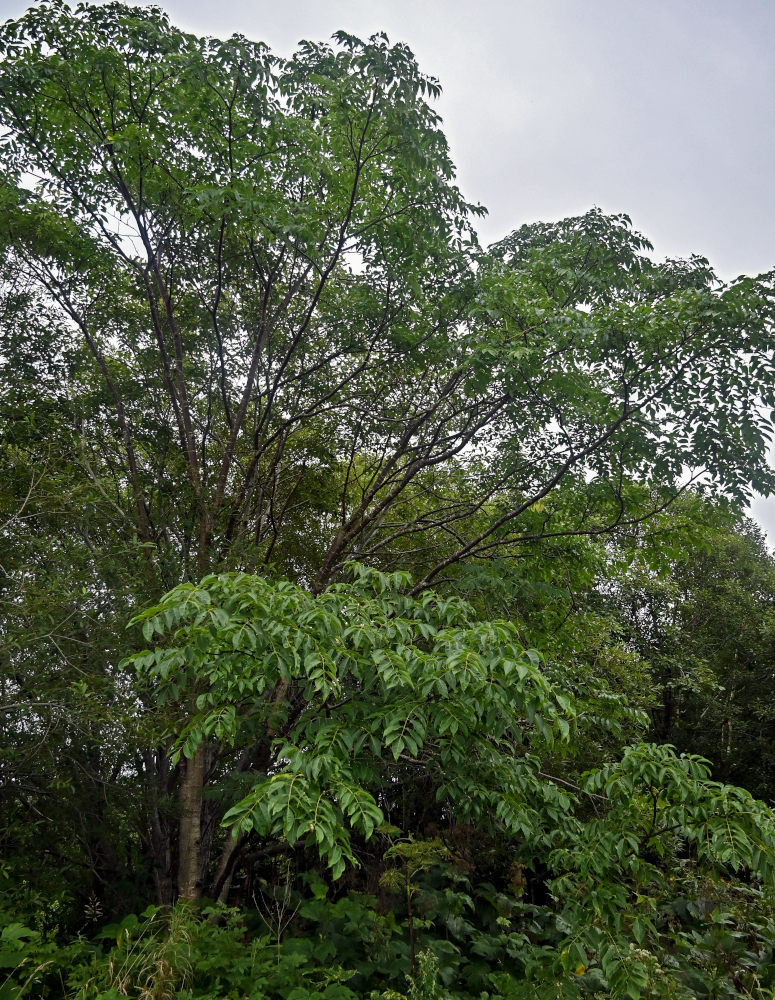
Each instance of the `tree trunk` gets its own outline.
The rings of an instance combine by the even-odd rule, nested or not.
[[[201,875],[201,814],[205,764],[205,745],[201,742],[193,757],[185,761],[183,777],[180,788],[180,802],[181,808],[179,840],[178,897],[183,900],[193,900],[199,898],[202,890]]]
[[[137,763],[146,790],[144,811],[140,823],[140,835],[152,873],[156,905],[171,905],[175,899],[172,843],[173,835],[172,827],[177,826],[169,804],[173,777],[166,751],[161,748],[144,750]]]
[[[245,845],[247,838],[245,834],[240,834],[235,840],[230,831],[223,846],[220,860],[212,888],[212,894],[218,901],[223,903],[227,902],[236,863]]]

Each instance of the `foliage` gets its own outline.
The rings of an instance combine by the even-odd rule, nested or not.
[[[540,780],[529,746],[569,738],[574,713],[571,697],[551,690],[540,672],[537,653],[523,651],[509,622],[477,622],[463,601],[427,593],[416,599],[407,594],[412,582],[403,574],[385,575],[353,565],[354,583],[333,585],[316,598],[297,586],[244,575],[209,576],[198,586],[183,584],[137,618],[147,639],[159,637],[158,647],[135,654],[131,662],[151,679],[159,704],[197,702],[177,740],[178,750],[191,759],[204,739],[214,737],[239,749],[261,740],[264,769],[253,773],[251,791],[223,817],[235,834],[250,831],[314,845],[338,878],[353,858],[349,828],[367,839],[391,811],[395,766],[429,777],[438,811],[478,819],[495,815],[508,828],[534,838],[546,816],[559,821],[568,803],[564,792]]]
[[[563,906],[533,904],[477,878],[471,880],[456,864],[438,866],[427,873],[418,904],[417,931],[420,945],[417,976],[406,983],[403,970],[408,969],[407,924],[401,911],[384,910],[376,898],[350,892],[334,900],[318,875],[311,874],[293,890],[296,916],[279,947],[255,916],[228,908],[179,906],[171,910],[152,907],[139,917],[133,914],[99,931],[90,943],[82,939],[62,944],[18,924],[7,925],[3,933],[3,961],[9,973],[2,996],[44,997],[48,1000],[115,1000],[120,996],[217,1000],[226,996],[270,998],[311,996],[339,1000],[363,998],[444,997],[459,1000],[542,997],[754,997],[765,1000],[775,989],[771,951],[775,917],[771,898],[754,885],[734,884],[725,873],[720,879],[707,867],[701,872],[686,858],[675,868],[635,859],[628,872],[651,865],[648,881],[623,913],[607,895],[601,885],[594,898],[594,919],[585,893],[554,887]],[[664,753],[651,759],[651,766],[669,770],[679,785],[690,786],[691,762],[677,763]],[[646,754],[634,755],[623,769],[635,782],[653,780]],[[623,796],[614,806],[608,831],[622,819]],[[611,773],[592,782],[598,789],[622,778]],[[599,831],[599,826],[585,831],[589,844]],[[589,878],[586,860],[574,869]]]
[[[773,603],[775,599],[775,567],[759,532],[750,522],[730,522],[706,512],[705,540],[692,551],[681,552],[661,575],[655,575],[637,558],[625,576],[608,588],[607,605],[618,620],[623,637],[649,666],[658,697],[652,709],[654,736],[710,758],[717,776],[746,787],[762,798],[773,801],[771,670],[773,647]]]
[[[315,599],[299,588],[242,576],[210,577],[198,589],[186,584],[141,617],[147,637],[162,636],[160,647],[136,655],[135,663],[156,679],[158,698],[178,697],[185,686],[197,682],[199,711],[178,739],[189,755],[211,732],[238,741],[243,723],[274,731],[274,757],[245,799],[226,815],[225,823],[313,848],[338,877],[353,862],[352,830],[370,839],[390,799],[381,767],[383,747],[396,762],[418,760],[432,776],[439,761],[436,797],[446,804],[439,817],[496,825],[524,863],[547,865],[557,909],[544,915],[561,933],[550,951],[525,938],[520,954],[527,982],[573,973],[604,985],[612,996],[666,995],[700,974],[674,957],[672,971],[661,971],[673,948],[688,954],[697,931],[665,933],[659,917],[706,882],[705,894],[735,897],[746,924],[751,910],[766,905],[775,883],[775,822],[769,809],[742,790],[710,781],[706,762],[653,744],[630,747],[619,760],[584,775],[574,795],[546,781],[536,757],[518,748],[532,725],[534,746],[552,747],[553,732],[566,736],[572,699],[549,686],[529,658],[521,655],[507,623],[470,623],[466,605],[429,594],[417,600],[402,593],[408,581],[353,567],[356,583],[331,587]],[[380,881],[387,888],[401,888],[405,898],[410,965],[414,973],[417,876],[443,861],[448,849],[439,842],[405,840],[387,847],[384,861],[398,860],[404,870],[389,868]],[[752,975],[759,978],[767,959],[763,943],[753,953]],[[292,687],[298,688],[303,709],[294,716]],[[290,715],[291,737],[279,731]],[[748,883],[734,881],[734,872],[743,872]],[[455,658],[454,680],[447,670]]]
[[[340,32],[332,46],[306,42],[286,61],[242,37],[199,39],[176,30],[159,10],[50,0],[3,27],[0,118],[6,130],[0,163],[6,183],[4,279],[14,305],[6,322],[33,328],[42,309],[56,334],[53,356],[78,332],[77,396],[92,395],[87,437],[106,451],[110,488],[165,588],[221,565],[246,569],[274,565],[280,574],[322,590],[352,560],[413,571],[421,586],[441,581],[461,563],[524,554],[537,540],[596,535],[655,516],[685,476],[739,499],[774,482],[764,457],[773,393],[771,274],[721,288],[704,259],[656,264],[627,218],[593,211],[575,219],[523,227],[486,252],[478,248],[470,223],[479,210],[461,197],[437,115],[427,103],[439,86],[419,71],[410,51],[378,34],[366,42]]]
[[[0,527],[0,776],[4,997],[252,997],[672,997],[772,996],[772,814],[743,790],[712,781],[700,751],[732,778],[770,796],[772,567],[758,540],[722,515],[775,483],[766,458],[775,398],[773,273],[721,285],[704,259],[658,262],[626,216],[592,210],[574,219],[524,226],[486,250],[472,228],[482,210],[462,196],[433,100],[439,92],[406,45],[339,32],[329,45],[306,41],[287,59],[243,37],[201,39],[176,29],[160,9],[45,0],[0,28]],[[680,749],[641,743],[648,712],[659,737]],[[140,651],[124,624],[133,613],[148,647]]]
[[[38,934],[16,925],[5,928],[10,942],[28,941],[7,958],[10,962],[18,959],[19,965],[6,985],[8,997],[34,996],[75,1000],[117,1000],[121,997],[132,997],[138,1000],[217,1000],[226,994],[256,1000],[291,996],[346,1000],[356,997],[343,983],[352,975],[324,964],[319,950],[300,939],[279,952],[266,936],[258,935],[246,944],[247,928],[241,915],[233,910],[205,908],[200,913],[180,905],[169,910],[150,907],[141,915],[129,914],[119,924],[108,925],[96,935],[95,943],[58,948],[54,943],[43,944]],[[31,961],[39,963],[34,972],[27,971]]]

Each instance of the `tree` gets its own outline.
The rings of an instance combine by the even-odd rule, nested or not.
[[[775,481],[764,457],[773,395],[772,275],[720,287],[706,261],[654,263],[626,217],[590,213],[561,223],[524,227],[487,252],[478,247],[471,222],[481,210],[461,196],[438,117],[429,105],[439,86],[420,72],[409,49],[377,35],[366,42],[340,32],[332,45],[306,42],[286,61],[244,38],[199,39],[175,29],[158,8],[42,2],[0,31],[3,331],[8,385],[51,384],[64,363],[67,399],[56,420],[71,459],[60,485],[69,518],[80,513],[80,489],[89,492],[105,531],[82,536],[92,579],[84,599],[96,607],[106,591],[115,636],[128,599],[151,604],[174,585],[225,569],[288,578],[317,595],[345,577],[350,562],[413,572],[415,592],[456,585],[470,568],[534,557],[545,546],[560,554],[568,539],[600,537],[654,517],[692,482],[740,499],[752,483],[765,492]],[[144,704],[160,743],[137,760],[147,805],[145,838],[164,900],[199,883],[207,854],[206,753],[228,760],[217,739],[172,768],[161,738],[169,721]],[[118,685],[113,654],[93,643],[88,662]],[[184,700],[168,711],[193,716],[196,704]],[[31,359],[20,330],[36,331]]]
[[[628,570],[617,580],[608,580],[603,601],[618,622],[621,638],[647,664],[654,682],[655,702],[651,707],[654,738],[710,759],[717,777],[748,788],[755,796],[773,801],[772,724],[773,603],[775,599],[775,568],[758,527],[747,521],[723,517],[706,506],[700,507],[707,524],[695,548],[675,552],[664,572],[657,574],[636,555]]]
[[[439,811],[451,810],[472,820],[492,810],[534,834],[540,809],[560,821],[565,795],[538,777],[535,760],[527,757],[532,733],[539,742],[569,736],[573,710],[570,698],[550,691],[534,652],[525,653],[508,622],[478,622],[463,602],[430,594],[411,599],[407,575],[388,576],[353,566],[358,582],[331,586],[316,598],[303,588],[242,574],[206,577],[199,586],[183,584],[138,618],[147,641],[159,636],[155,647],[134,655],[133,663],[150,681],[160,705],[196,703],[196,712],[178,723],[177,752],[193,761],[209,736],[229,745],[242,763],[246,796],[223,817],[235,837],[229,839],[210,895],[220,895],[244,841],[237,835],[254,830],[266,838],[311,842],[338,878],[353,858],[348,827],[367,837],[392,812],[396,770],[427,776]],[[233,767],[221,775],[224,782],[234,779]],[[199,891],[203,872],[196,871]]]
[[[79,332],[106,397],[101,419],[111,424],[139,540],[160,555],[172,549],[173,574],[199,576],[224,560],[258,566],[282,558],[276,547],[301,528],[285,520],[297,506],[317,512],[312,558],[298,566],[300,538],[283,559],[289,574],[320,590],[349,558],[389,559],[399,539],[447,535],[449,552],[428,566],[418,587],[438,579],[449,565],[559,533],[604,531],[653,510],[654,498],[628,488],[628,480],[671,489],[686,470],[742,497],[753,479],[764,489],[773,481],[762,455],[770,424],[755,402],[772,399],[771,278],[744,279],[721,291],[705,261],[653,263],[625,216],[607,218],[598,211],[558,224],[526,227],[482,255],[469,226],[476,209],[461,198],[437,118],[421,96],[437,92],[404,46],[337,35],[338,49],[307,43],[287,62],[243,38],[199,40],[175,30],[161,14],[112,4],[71,9],[57,1],[40,5],[3,29],[3,107],[6,196],[6,270]],[[552,500],[564,485],[587,483],[580,509],[554,514]],[[177,485],[172,511],[163,480]],[[484,523],[468,523],[486,507]]]
[[[579,996],[576,981],[592,967],[590,989],[605,989],[610,997],[683,996],[708,988],[722,960],[727,974],[756,985],[757,970],[766,968],[768,943],[754,913],[765,917],[775,883],[775,823],[770,809],[743,790],[711,782],[705,761],[646,743],[627,748],[619,759],[584,774],[578,785],[546,775],[537,754],[570,739],[577,712],[573,697],[544,678],[537,655],[520,647],[513,624],[478,620],[463,602],[429,593],[411,598],[411,579],[353,567],[355,583],[332,585],[315,598],[302,588],[242,574],[210,575],[198,586],[183,584],[138,618],[154,648],[135,654],[132,662],[149,680],[161,704],[180,703],[182,689],[195,691],[198,711],[178,729],[177,750],[194,760],[199,746],[213,734],[240,751],[258,741],[264,762],[244,774],[243,797],[223,818],[230,833],[215,889],[222,892],[230,865],[249,835],[301,846],[321,856],[336,878],[357,861],[356,843],[369,840],[391,814],[408,771],[416,770],[443,826],[469,821],[502,837],[520,862],[548,866],[558,936],[551,947],[543,945],[545,912],[512,945],[510,971],[521,964],[525,974],[509,984],[514,996]],[[415,974],[414,896],[417,876],[450,856],[442,841],[395,842],[383,856],[404,866],[386,871],[381,883],[405,894],[411,968]],[[727,944],[710,956],[692,905],[730,907],[726,919],[749,923],[741,960]],[[495,956],[495,946],[480,937],[473,950]]]
[[[122,624],[138,601],[137,580],[129,557],[137,551],[120,511],[105,493],[105,478],[95,482],[82,475],[81,460],[103,473],[91,444],[75,438],[70,421],[82,416],[81,402],[67,392],[72,356],[50,357],[51,339],[43,325],[22,323],[19,288],[9,290],[5,309],[17,308],[20,321],[9,327],[10,337],[3,342],[0,456],[0,548],[0,803],[3,856],[14,859],[14,884],[55,899],[61,892],[87,899],[94,891],[107,909],[131,907],[148,893],[147,868],[136,836],[140,796],[135,771],[137,754],[148,738],[138,733],[135,694],[115,670],[125,648]]]

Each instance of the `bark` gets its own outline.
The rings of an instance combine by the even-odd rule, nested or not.
[[[247,842],[246,834],[241,834],[235,839],[230,833],[223,847],[219,864],[213,884],[213,890],[212,894],[218,901],[223,903],[227,902],[236,863]]]
[[[179,797],[181,809],[179,836],[178,897],[183,900],[195,900],[202,894],[201,871],[202,867],[201,850],[201,822],[202,794],[205,770],[205,744],[200,744],[193,757],[185,762]]]
[[[138,763],[138,771],[144,776],[144,784],[148,791],[147,812],[143,818],[141,837],[152,871],[156,905],[171,905],[174,901],[174,881],[173,876],[171,815],[169,807],[165,808],[163,804],[169,802],[171,774],[167,753],[161,749],[156,750],[146,749]]]

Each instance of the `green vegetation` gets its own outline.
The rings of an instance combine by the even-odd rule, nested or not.
[[[438,90],[404,45],[337,34],[333,45],[305,43],[287,60],[244,38],[200,39],[176,30],[159,9],[49,1],[0,29],[0,419],[0,928],[0,998],[276,1000],[775,997],[775,838],[772,710],[775,564],[741,510],[752,489],[775,489],[766,454],[775,399],[773,274],[720,284],[704,259],[655,263],[628,219],[595,211],[559,223],[526,225],[492,248],[480,247],[471,222],[483,210],[462,197],[432,101]]]

